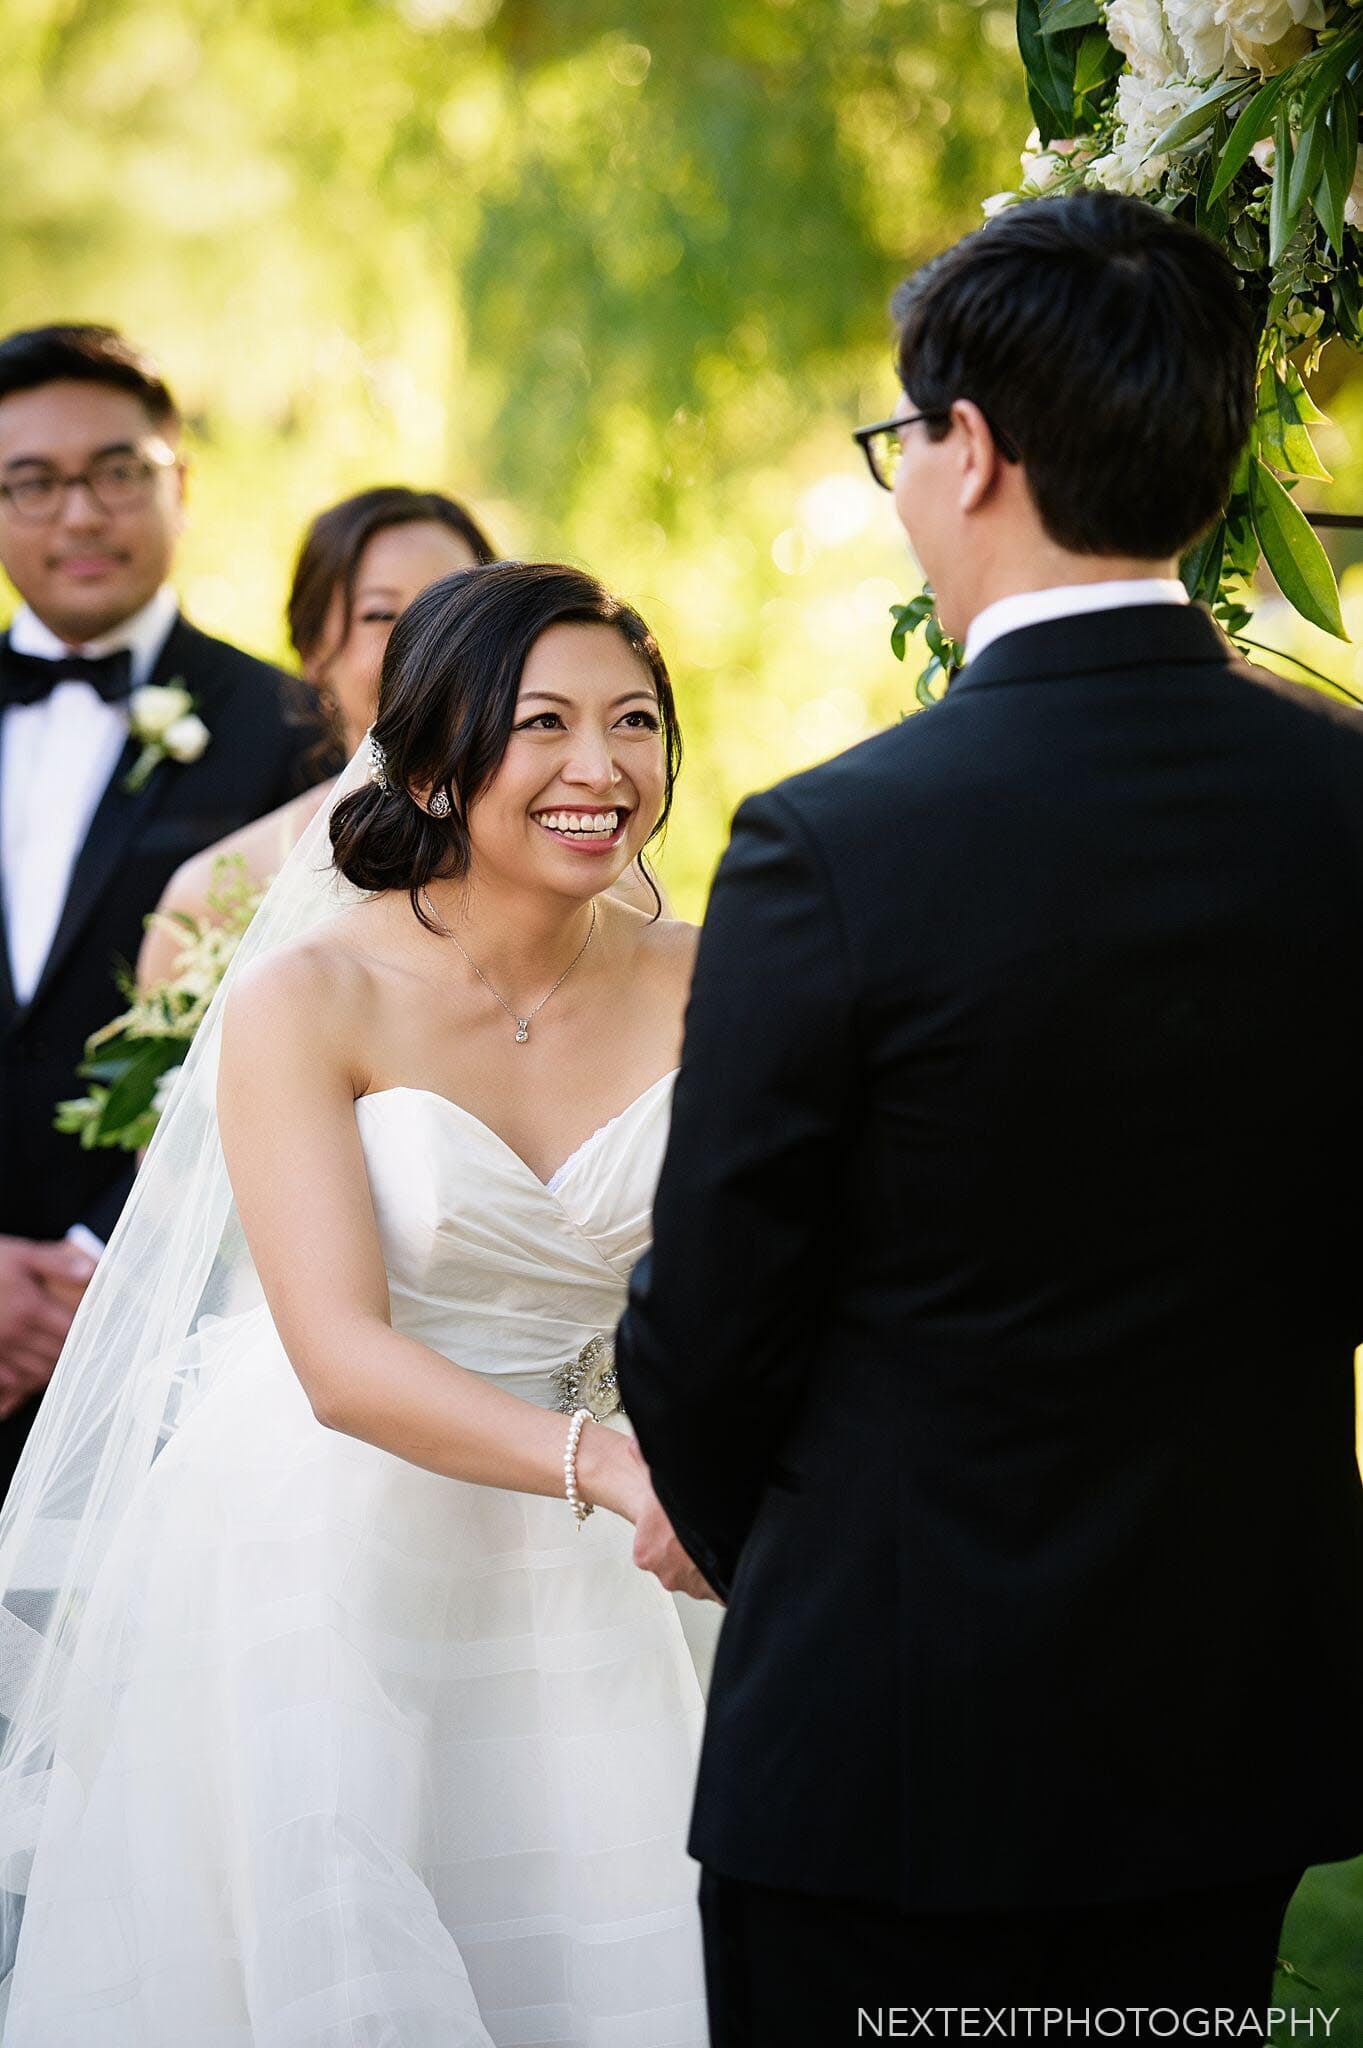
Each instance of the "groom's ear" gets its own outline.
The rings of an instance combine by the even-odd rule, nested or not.
[[[951,407],[952,428],[958,442],[959,508],[962,512],[978,511],[995,491],[1001,473],[1007,466],[982,410],[970,399],[959,399]]]

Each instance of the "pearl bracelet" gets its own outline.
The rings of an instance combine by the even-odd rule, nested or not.
[[[594,1506],[583,1501],[578,1491],[576,1465],[580,1437],[585,1423],[593,1419],[588,1408],[578,1408],[573,1413],[568,1432],[563,1461],[566,1498],[574,1514],[579,1530],[587,1517],[594,1512]]]

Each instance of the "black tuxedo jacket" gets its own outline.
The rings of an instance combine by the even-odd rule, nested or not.
[[[938,707],[741,807],[701,944],[651,1258],[639,1267],[618,1347],[623,1399],[683,1543],[730,1600],[713,1685],[691,1849],[718,1872],[749,1882],[926,1908],[998,1908],[1119,1900],[1241,1879],[1363,1851],[1363,1489],[1356,1464],[1352,1354],[1363,1326],[1363,715],[1241,665],[1200,609],[1134,607],[1017,630],[973,661]]]
[[[79,1220],[107,1238],[132,1179],[131,1161],[119,1151],[83,1150],[76,1139],[52,1130],[55,1104],[85,1088],[74,1078],[87,1035],[123,1007],[113,976],[116,961],[134,962],[148,915],[176,867],[190,856],[293,796],[325,772],[317,720],[302,685],[260,661],[180,620],[173,625],[150,681],[184,680],[212,737],[203,755],[190,765],[161,761],[140,793],[130,796],[121,786],[140,750],[131,739],[97,810],[78,858],[52,949],[30,1004],[19,1008],[10,983],[7,942],[0,923],[0,1233],[43,1239],[58,1237]]]

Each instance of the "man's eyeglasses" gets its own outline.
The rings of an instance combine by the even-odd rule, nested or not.
[[[857,429],[852,437],[862,449],[873,479],[883,489],[892,491],[904,444],[904,430],[919,423],[949,420],[950,412],[944,409],[910,414]],[[989,422],[991,432],[1000,453],[1010,462],[1019,461],[1020,453],[1013,441]]]
[[[113,450],[94,457],[83,472],[67,475],[38,467],[0,483],[0,494],[16,518],[25,524],[40,525],[53,522],[60,515],[68,490],[83,486],[100,509],[110,515],[143,506],[153,494],[157,473],[176,464],[175,453],[160,443],[137,450]]]

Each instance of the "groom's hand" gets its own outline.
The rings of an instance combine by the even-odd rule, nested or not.
[[[87,1275],[78,1273],[78,1262],[89,1267],[90,1262],[68,1245],[0,1236],[0,1419],[7,1415],[47,1384],[66,1336]]]
[[[634,1561],[639,1568],[656,1576],[664,1589],[672,1593],[683,1592],[694,1598],[719,1602],[719,1598],[700,1572],[676,1536],[671,1523],[650,1485],[646,1500],[636,1520],[633,1550]],[[644,1462],[636,1444],[635,1453],[642,1467]]]

